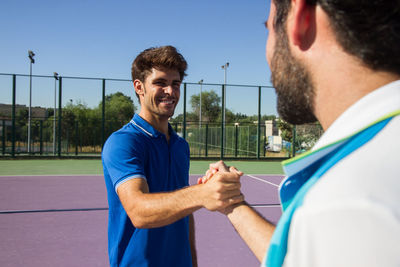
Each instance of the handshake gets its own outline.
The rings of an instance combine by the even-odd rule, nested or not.
[[[213,211],[217,210],[225,214],[230,212],[231,208],[244,201],[244,197],[240,190],[241,186],[240,179],[244,172],[239,171],[234,167],[229,167],[222,161],[218,161],[218,162],[211,164],[209,169],[208,169],[203,177],[198,178],[197,184],[203,186],[207,195],[205,195],[203,199],[204,201],[203,206],[209,210]]]

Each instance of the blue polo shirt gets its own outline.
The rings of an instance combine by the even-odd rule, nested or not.
[[[188,216],[164,227],[145,229],[139,229],[134,227],[124,209],[116,192],[118,186],[128,180],[137,178],[146,180],[148,184],[150,193],[172,191],[188,186],[189,164],[189,147],[186,141],[177,135],[169,124],[170,141],[168,145],[165,135],[156,130],[136,113],[131,121],[110,136],[103,147],[102,156],[103,167],[109,206],[108,237],[108,251],[111,266],[170,266],[183,267],[192,266],[189,238],[189,223]]]

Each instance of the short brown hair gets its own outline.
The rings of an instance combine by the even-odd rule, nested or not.
[[[183,56],[179,53],[175,47],[171,46],[162,46],[160,47],[154,47],[146,49],[137,56],[132,64],[131,75],[132,73],[132,81],[137,79],[144,82],[147,75],[151,72],[152,68],[161,69],[169,69],[178,70],[181,80],[186,76],[187,63]]]
[[[330,23],[335,32],[337,40],[346,52],[358,58],[371,69],[376,70],[380,70],[400,74],[400,8],[399,1],[389,1],[381,0],[377,1],[365,0],[307,0],[307,5],[319,5],[326,12],[329,17]],[[276,31],[284,30],[288,14],[291,7],[291,0],[272,0],[276,7],[276,14],[274,24]]]

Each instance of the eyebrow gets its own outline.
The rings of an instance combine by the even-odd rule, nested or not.
[[[163,78],[158,78],[154,80],[153,83],[156,82],[167,82],[167,79]],[[182,83],[182,81],[180,80],[173,80],[172,83],[176,83],[177,82]]]

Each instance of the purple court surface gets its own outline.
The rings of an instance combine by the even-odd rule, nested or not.
[[[108,208],[103,176],[0,176],[0,266],[28,266],[32,267],[41,266],[69,266],[108,266],[107,245],[107,224]],[[225,216],[217,212],[212,212],[202,209],[194,213],[196,225],[196,242],[199,267],[215,266],[226,267],[259,266],[258,261],[237,234]],[[278,204],[277,187],[283,177],[278,175],[245,175],[242,179],[242,190],[247,202],[254,206],[265,218],[276,223],[281,215],[281,210]],[[195,184],[199,175],[191,175],[189,184]]]

